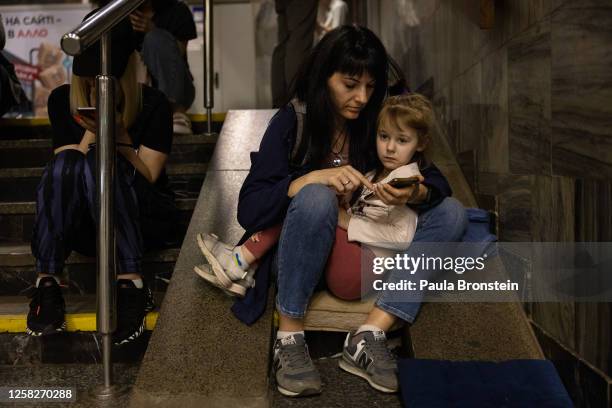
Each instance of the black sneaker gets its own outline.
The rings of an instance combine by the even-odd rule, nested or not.
[[[151,307],[148,287],[144,286],[141,290],[135,286],[132,280],[126,279],[119,279],[117,282],[117,328],[113,335],[113,342],[116,346],[128,343],[140,337],[144,331],[145,327],[145,319],[148,307]]]
[[[40,279],[39,284],[34,290],[31,301],[29,305],[30,309],[27,318],[27,325],[26,334],[33,336],[48,335],[64,331],[66,329],[65,312],[65,302],[60,287],[57,282],[53,277],[45,277]]]
[[[145,295],[145,307],[144,309],[146,313],[150,312],[155,308],[155,304],[153,294],[151,290],[148,286],[144,279],[143,280],[143,288]]]

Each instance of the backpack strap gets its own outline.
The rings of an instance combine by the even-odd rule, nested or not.
[[[290,102],[296,114],[297,122],[296,136],[290,155],[289,160],[290,166],[300,167],[307,163],[308,158],[309,141],[304,139],[304,127],[306,112],[306,103],[300,102],[297,98],[293,98]]]

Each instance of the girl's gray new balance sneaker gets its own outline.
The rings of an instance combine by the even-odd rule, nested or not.
[[[374,388],[382,392],[393,393],[398,391],[397,365],[395,357],[387,347],[386,334],[382,331],[364,331],[356,334],[352,333],[348,333],[344,346],[342,357],[339,363],[340,368],[350,373],[364,378]]]

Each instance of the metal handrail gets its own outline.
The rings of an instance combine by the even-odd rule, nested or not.
[[[62,49],[68,54],[73,56],[81,53],[99,39],[120,21],[135,10],[145,0],[114,0],[102,8],[84,21],[76,28],[62,37],[61,42]]]
[[[213,82],[214,74],[212,41],[213,35],[213,13],[212,0],[204,0],[204,10],[205,14],[204,27],[204,71],[205,81],[204,88],[205,98],[204,98],[207,115],[207,135],[212,135],[212,110],[214,106],[214,99]]]
[[[78,55],[101,39],[101,75],[96,76],[98,116],[99,120],[97,126],[96,170],[97,210],[98,216],[97,259],[98,286],[97,293],[97,329],[102,337],[102,344],[104,383],[93,392],[95,396],[102,399],[110,399],[125,391],[125,387],[113,386],[111,353],[112,349],[112,334],[116,327],[116,310],[115,291],[116,271],[115,267],[114,186],[116,153],[115,148],[115,92],[114,79],[111,75],[111,29],[140,5],[145,0],[114,0],[81,23],[78,27],[63,36],[61,40],[61,47],[69,55]],[[203,0],[206,14],[205,27],[205,52],[204,56],[206,73],[205,86],[205,104],[208,120],[208,133],[212,133],[212,109],[214,105],[213,90],[212,9],[212,0]]]
[[[141,4],[145,0],[116,0],[111,2],[84,21],[76,28],[62,37],[61,44],[64,51],[70,55],[78,55],[97,41],[101,41],[100,54],[101,74],[96,77],[97,90],[97,105],[99,116],[97,127],[96,170],[96,210],[98,214],[97,231],[97,272],[98,276],[97,295],[97,330],[102,338],[103,384],[95,389],[93,393],[97,398],[108,400],[126,391],[126,387],[114,386],[112,373],[112,335],[116,328],[116,301],[115,296],[116,266],[115,225],[114,209],[115,163],[116,159],[115,142],[115,80],[111,74],[111,29]]]

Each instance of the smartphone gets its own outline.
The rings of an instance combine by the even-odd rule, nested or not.
[[[78,114],[88,119],[93,121],[97,121],[98,116],[96,107],[78,107],[77,110]]]
[[[415,176],[411,176],[413,177],[403,178],[395,178],[391,180],[386,184],[388,184],[392,187],[397,188],[404,188],[419,183],[419,177]],[[364,197],[365,200],[369,199],[375,195],[373,191]]]
[[[411,176],[413,177],[403,178],[395,178],[389,181],[388,183],[391,187],[398,188],[404,188],[419,183],[419,177],[415,176]]]

